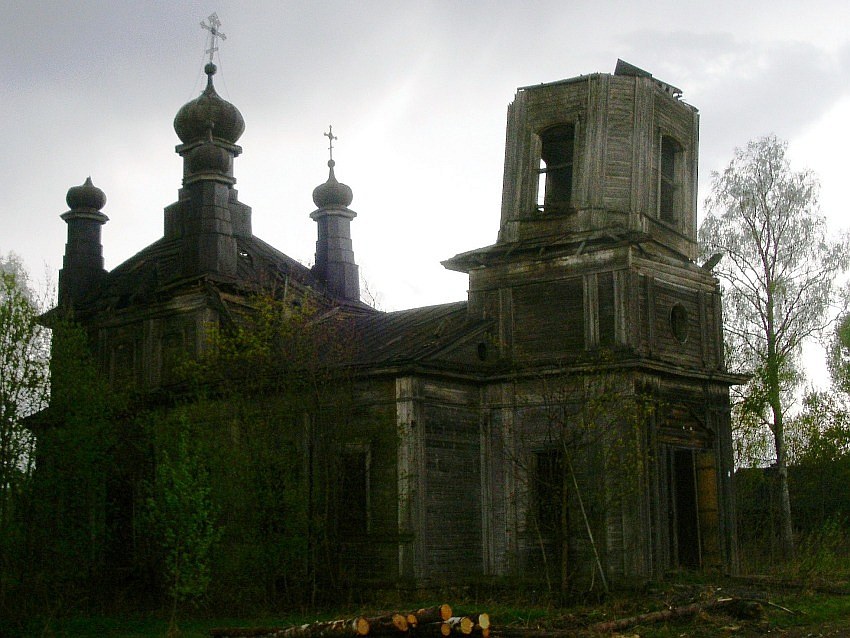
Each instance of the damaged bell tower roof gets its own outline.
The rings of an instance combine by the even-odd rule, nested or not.
[[[667,93],[676,98],[681,98],[682,94],[682,90],[674,86],[653,77],[651,73],[618,58],[614,73],[615,76],[627,76],[652,78],[656,85]]]

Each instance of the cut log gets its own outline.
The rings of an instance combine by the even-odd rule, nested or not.
[[[609,632],[623,630],[638,624],[653,623],[692,616],[703,612],[718,611],[726,611],[738,618],[756,619],[764,615],[761,606],[757,603],[736,598],[724,598],[705,603],[697,603],[643,614],[626,618],[594,624],[589,629],[599,632]]]
[[[417,624],[428,623],[435,623],[447,621],[452,617],[452,610],[450,605],[446,604],[442,604],[437,606],[428,608],[420,609],[416,611],[409,612],[408,615],[416,616]]]
[[[215,638],[355,638],[367,635],[369,631],[368,621],[362,617],[357,618],[312,623],[286,628],[212,628],[209,634]]]
[[[209,632],[213,638],[264,638],[274,636],[281,630],[278,628],[249,627],[222,627],[220,628],[212,628]]]
[[[444,604],[439,606],[406,613],[392,613],[368,618],[360,616],[356,618],[312,623],[286,628],[247,627],[243,628],[215,628],[210,630],[210,635],[216,638],[359,638],[368,634],[376,636],[394,636],[410,632],[426,638],[446,638],[453,633],[468,636],[475,626],[475,621],[466,617],[455,618],[453,623],[445,622],[451,619],[451,606]]]
[[[451,617],[446,621],[449,625],[451,629],[451,634],[458,635],[468,636],[472,633],[476,623],[469,616],[461,616],[459,617]]]
[[[475,629],[488,629],[490,626],[490,621],[488,613],[480,613],[478,614],[470,614],[469,617],[473,620]]]
[[[398,613],[394,613],[365,619],[368,624],[368,633],[372,635],[382,635],[407,632],[409,627],[406,616]]]
[[[431,623],[423,623],[411,626],[410,633],[413,636],[424,638],[448,638],[451,634],[451,626],[446,622],[435,622]]]

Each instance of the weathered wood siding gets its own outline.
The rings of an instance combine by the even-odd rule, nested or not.
[[[601,185],[604,193],[603,205],[606,209],[620,211],[630,211],[632,206],[633,179],[635,175],[634,164],[634,146],[637,141],[635,128],[636,110],[634,78],[625,78],[611,77],[608,85],[607,114],[605,122],[605,151],[604,180]]]
[[[482,513],[481,440],[479,401],[478,389],[442,383],[425,383],[423,385],[424,464],[425,476],[420,488],[424,491],[424,517],[422,529],[425,557],[425,568],[432,579],[453,576],[467,576],[471,573],[483,573]]]
[[[584,292],[582,278],[573,278],[560,281],[531,284],[513,289],[513,345],[516,356],[522,358],[564,357],[582,351],[585,345],[584,336],[585,327],[584,318]]]

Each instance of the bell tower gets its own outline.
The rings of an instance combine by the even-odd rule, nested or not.
[[[597,73],[519,89],[509,108],[500,224],[497,243],[449,258],[443,265],[469,274],[468,312],[472,318],[489,321],[504,381],[490,391],[500,409],[520,386],[544,398],[555,387],[566,432],[582,421],[567,414],[572,409],[583,411],[588,391],[605,378],[615,383],[604,395],[606,416],[591,419],[609,432],[639,433],[647,479],[636,498],[608,509],[616,523],[602,532],[609,562],[613,554],[622,557],[623,573],[662,573],[669,568],[735,566],[731,473],[733,467],[729,413],[729,387],[743,379],[725,370],[720,288],[710,262],[698,266],[696,221],[698,110],[682,101],[680,90],[620,60],[613,74]],[[538,464],[552,430],[537,431],[530,412],[508,416],[510,437],[528,447],[512,453]],[[636,425],[618,407],[633,400],[653,411]],[[618,482],[604,471],[593,477],[615,494]]]
[[[698,111],[681,100],[681,90],[654,78],[651,74],[620,60],[613,75],[597,73],[557,82],[520,88],[509,108],[499,243],[544,242],[552,238],[570,236],[581,241],[601,232],[638,232],[677,254],[693,261],[696,256],[696,214],[698,135]]]
[[[694,263],[698,253],[696,225],[698,109],[682,101],[682,91],[621,60],[612,74],[596,73],[518,89],[508,109],[503,194],[497,243],[443,261],[447,268],[469,273],[469,311],[473,317],[497,319],[502,358],[525,362],[579,360],[597,357],[633,357],[680,362],[684,359],[699,371],[723,369],[718,283],[709,270]]]

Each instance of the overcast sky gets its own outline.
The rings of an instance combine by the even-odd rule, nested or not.
[[[518,87],[596,72],[612,72],[619,57],[684,90],[684,100],[700,109],[700,201],[706,195],[711,171],[721,169],[747,140],[772,132],[789,141],[794,166],[814,169],[822,179],[822,210],[837,229],[848,226],[844,188],[850,173],[850,1],[680,0],[440,1],[285,2],[281,1],[69,1],[9,0],[0,23],[0,110],[4,147],[0,160],[4,195],[0,209],[0,254],[15,250],[37,278],[60,267],[66,235],[64,194],[90,176],[108,197],[103,238],[106,267],[111,269],[162,235],[163,208],[175,200],[182,176],[172,121],[179,107],[202,91],[205,37],[199,23],[215,10],[228,40],[220,44],[216,90],[239,108],[247,122],[235,168],[240,200],[253,207],[254,234],[305,263],[312,263],[315,238],[311,190],[327,179],[327,125],[334,124],[336,176],[354,190],[354,252],[363,276],[385,310],[464,299],[466,276],[444,270],[439,262],[459,252],[494,243],[498,231],[506,108]]]

